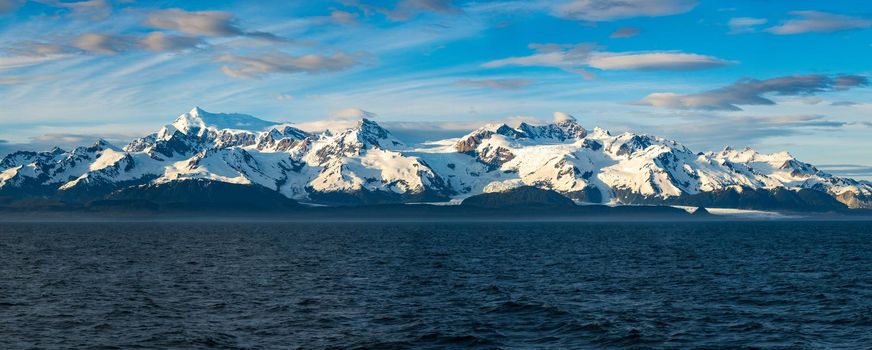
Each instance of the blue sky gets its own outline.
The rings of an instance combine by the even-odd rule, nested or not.
[[[91,142],[97,135],[120,141],[148,133],[196,105],[213,112],[239,112],[316,129],[327,120],[346,120],[367,111],[379,122],[412,139],[453,136],[490,121],[547,120],[555,110],[574,114],[585,126],[648,133],[677,139],[698,150],[751,146],[766,151],[788,150],[805,161],[828,165],[844,164],[840,172],[869,176],[872,151],[872,93],[868,81],[872,59],[872,3],[861,1],[572,0],[494,1],[402,0],[384,1],[119,1],[0,0],[0,150]]]

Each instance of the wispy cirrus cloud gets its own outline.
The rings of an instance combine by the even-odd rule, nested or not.
[[[0,56],[0,70],[5,70],[33,66],[48,62],[60,60],[71,56],[68,52],[60,52],[48,54],[50,53],[43,54],[35,53],[15,53],[11,55]]]
[[[529,46],[538,52],[528,56],[513,57],[487,62],[482,67],[493,68],[511,66],[527,66],[556,67],[569,72],[578,73],[588,77],[592,76],[588,69],[592,68],[602,70],[644,70],[683,71],[707,69],[725,66],[734,62],[711,56],[677,51],[616,52],[597,51],[595,44],[562,45],[552,44],[533,44]]]
[[[25,0],[0,0],[0,15],[2,15],[14,12],[20,7],[24,4]]]
[[[172,35],[161,32],[153,32],[144,36],[139,42],[145,49],[156,52],[173,51],[183,50],[197,47],[204,44],[203,40],[195,37],[176,35]]]
[[[848,30],[859,29],[863,29],[872,27],[872,20],[864,18],[830,13],[818,11],[793,11],[789,13],[797,18],[788,20],[777,26],[771,27],[765,30],[771,33],[781,35],[789,35],[815,32],[820,33],[827,33]]]
[[[29,83],[38,82],[51,79],[53,76],[41,75],[36,76],[0,76],[0,85],[15,85]]]
[[[40,59],[33,62],[35,64],[43,60],[46,61],[63,58],[85,53],[105,55],[114,55],[131,51],[146,50],[157,52],[176,51],[195,48],[206,43],[200,38],[168,34],[161,32],[152,32],[141,36],[119,35],[97,32],[88,32],[80,35],[72,39],[70,43],[59,44],[55,43],[23,43],[17,48],[7,51],[17,56],[6,56],[5,59],[9,60],[16,57],[26,58],[30,57]],[[5,58],[0,57],[0,62]]]
[[[4,49],[4,51],[12,56],[20,56],[41,57],[65,54],[70,52],[69,48],[59,44],[53,44],[30,41],[26,41],[17,43],[13,46]]]
[[[171,30],[195,36],[218,37],[243,36],[274,41],[284,41],[288,40],[268,32],[256,31],[247,31],[238,25],[238,21],[231,12],[219,11],[197,11],[191,12],[180,9],[157,10],[149,14],[145,22],[147,26],[160,29]]]
[[[842,131],[851,124],[845,121],[833,119],[824,115],[812,114],[782,115],[765,116],[757,115],[726,115],[695,114],[686,116],[683,121],[669,124],[643,125],[632,125],[631,129],[648,132],[678,140],[695,148],[702,149],[715,149],[725,146],[744,146],[753,145],[770,138],[786,137]]]
[[[117,54],[129,50],[135,46],[135,43],[128,37],[103,33],[86,33],[76,38],[73,43],[74,47],[87,52],[106,54]]]
[[[848,107],[858,105],[859,103],[851,101],[835,101],[837,102],[832,102],[831,105],[834,106]]]
[[[52,9],[52,14],[58,16],[62,16],[93,21],[102,21],[110,17],[113,11],[113,5],[106,0],[84,0],[74,1],[52,0],[31,0],[32,2],[47,6]],[[27,0],[0,0],[0,15],[10,14],[15,12],[28,2]]]
[[[500,90],[511,90],[520,89],[528,86],[535,81],[531,79],[514,78],[512,79],[463,79],[457,81],[457,85],[469,87],[484,88],[488,88]]]
[[[148,10],[140,12],[128,12],[123,25],[116,26],[115,30],[96,31],[92,30],[102,26],[83,26],[84,23],[102,20],[105,15],[113,13],[111,4],[104,0],[90,0],[73,2],[54,0],[33,0],[51,8],[67,12],[47,12],[53,15],[67,15],[71,17],[67,23],[74,28],[86,28],[91,30],[60,32],[19,42],[9,42],[7,47],[0,49],[6,54],[0,55],[0,70],[24,68],[50,62],[71,59],[86,55],[116,56],[128,52],[149,51],[159,53],[210,47],[210,43],[206,39],[214,37],[231,37],[238,36],[280,42],[290,41],[271,33],[245,30],[238,23],[238,19],[229,12],[219,11],[209,11],[191,12],[179,9],[159,10]],[[146,17],[144,21],[141,16],[144,12]],[[151,31],[155,27],[160,31]]]
[[[74,17],[96,21],[101,21],[107,19],[112,13],[112,5],[105,0],[64,1],[56,0],[35,0],[38,2],[60,9]]]
[[[762,124],[774,127],[791,127],[814,128],[839,128],[847,125],[850,123],[843,121],[833,120],[828,117],[823,115],[807,114],[801,115],[791,115],[768,117],[753,117],[749,119],[746,116],[746,120],[752,120]]]
[[[357,8],[361,10],[368,16],[374,13],[379,13],[385,16],[390,20],[399,21],[412,19],[423,13],[456,14],[463,12],[452,0],[402,0],[396,1],[393,7],[373,5],[367,1],[351,0],[342,1],[345,5]]]
[[[401,0],[393,10],[388,13],[388,17],[398,20],[403,20],[411,18],[423,12],[432,12],[446,14],[450,14],[461,13],[460,9],[456,6],[452,0]]]
[[[729,34],[735,34],[748,33],[755,32],[759,30],[759,26],[766,24],[768,20],[764,18],[742,17],[737,17],[729,20],[728,25],[730,29]]]
[[[280,93],[275,95],[275,99],[279,101],[284,101],[289,102],[294,100],[296,98],[293,95],[285,93]]]
[[[569,19],[592,21],[608,21],[638,17],[655,17],[679,14],[691,11],[699,3],[695,0],[572,0],[557,3],[551,10],[556,16]]]
[[[45,63],[65,59],[74,56],[78,49],[72,48],[64,45],[25,41],[6,48],[0,49],[5,55],[0,55],[0,71],[34,66]]]
[[[618,29],[611,33],[609,37],[614,39],[635,37],[641,33],[641,29],[634,27],[623,27]]]
[[[336,9],[332,9],[328,18],[331,22],[336,23],[348,25],[354,25],[358,23],[359,14],[354,12],[344,11]]]
[[[857,178],[872,178],[872,166],[868,165],[848,164],[818,164],[816,167],[829,173],[839,176]]]
[[[625,53],[607,52],[599,52],[592,55],[589,60],[589,64],[591,67],[603,70],[652,70],[683,71],[707,69],[721,67],[731,64],[732,62],[721,59],[712,56],[690,53],[665,51],[663,52],[629,52]]]
[[[832,76],[811,74],[805,75],[788,76],[762,80],[752,79],[743,79],[724,87],[699,93],[689,94],[681,94],[666,92],[650,94],[637,103],[643,105],[671,109],[721,110],[726,111],[740,111],[742,105],[776,105],[775,101],[765,96],[770,94],[781,96],[807,96],[825,92],[848,90],[852,88],[868,86],[869,82],[867,77],[855,75],[846,75]]]
[[[227,54],[218,57],[217,61],[227,63],[221,68],[224,73],[231,77],[245,79],[259,78],[269,74],[278,73],[304,73],[313,74],[342,71],[363,63],[365,53],[349,53],[340,51],[329,55],[322,55],[312,54],[300,56],[296,56],[280,52],[275,52],[254,56],[244,56]]]
[[[145,23],[149,26],[161,29],[165,29],[172,30],[192,35],[207,36],[234,36],[241,35],[245,33],[235,22],[234,16],[231,13],[222,11],[212,11],[190,12],[179,9],[170,9],[157,11],[150,13]]]

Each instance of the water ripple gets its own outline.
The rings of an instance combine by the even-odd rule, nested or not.
[[[867,348],[872,342],[872,224],[866,223],[782,223],[657,224],[582,224],[576,223],[484,224],[289,224],[268,223],[4,224],[0,229],[0,349],[39,348],[96,349],[181,348],[262,349],[560,349],[585,348],[670,349],[678,348],[745,349]]]

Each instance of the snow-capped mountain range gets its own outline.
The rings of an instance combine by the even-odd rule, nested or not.
[[[309,134],[289,124],[278,124],[241,114],[212,114],[197,107],[156,132],[119,147],[102,140],[93,145],[66,151],[58,148],[45,152],[15,152],[0,160],[0,197],[48,197],[81,202],[114,197],[115,193],[197,179],[260,186],[301,202],[329,204],[359,204],[457,201],[473,195],[525,186],[554,190],[580,203],[635,204],[700,204],[726,207],[745,206],[751,200],[810,205],[834,203],[852,208],[872,208],[872,183],[832,176],[786,153],[762,154],[750,149],[697,153],[675,141],[642,134],[624,133],[614,135],[600,128],[587,130],[572,116],[556,112],[553,124],[487,125],[460,138],[409,146],[373,121],[363,118],[354,128]]]

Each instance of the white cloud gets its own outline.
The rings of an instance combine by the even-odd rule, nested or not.
[[[789,20],[780,25],[769,28],[766,31],[780,35],[788,35],[815,32],[825,33],[848,30],[869,28],[872,27],[872,20],[862,18],[816,11],[794,11],[789,13],[799,18]]]
[[[639,35],[641,31],[639,28],[631,27],[623,27],[619,28],[610,34],[610,38],[616,39],[621,38],[628,38],[633,37]]]
[[[632,128],[677,140],[686,145],[703,149],[716,149],[725,146],[753,146],[766,139],[813,134],[821,132],[834,132],[843,130],[850,124],[844,121],[834,120],[822,115],[812,114],[799,114],[795,115],[774,115],[770,116],[754,115],[696,115],[688,116],[687,120],[677,123],[649,125],[642,126],[638,125]],[[784,147],[782,142],[778,142],[779,148]]]
[[[52,76],[0,76],[0,85],[13,85],[24,84],[42,81],[47,80],[53,78]]]
[[[492,68],[508,66],[532,66],[555,67],[571,72],[589,76],[585,68],[594,68],[602,70],[663,70],[682,71],[715,68],[731,64],[732,62],[710,56],[697,54],[671,51],[637,52],[613,52],[595,51],[595,46],[591,44],[585,44],[573,45],[538,44],[530,46],[538,51],[538,53],[528,56],[506,58],[485,63],[484,67]]]
[[[358,20],[359,14],[352,12],[337,10],[335,9],[330,12],[329,18],[332,22],[341,24],[352,25],[357,24]]]
[[[872,180],[872,166],[868,165],[850,164],[816,164],[816,167],[827,172],[838,176],[847,177],[858,179]]]
[[[81,145],[93,142],[100,138],[99,136],[95,135],[73,134],[65,133],[50,133],[42,135],[36,136],[30,138],[31,143],[61,145]]]
[[[102,33],[87,33],[80,36],[73,41],[73,46],[84,51],[88,52],[104,54],[115,54],[123,52],[135,47],[134,42],[130,39],[131,38]]]
[[[15,12],[25,1],[23,0],[0,0],[0,15]]]
[[[736,17],[738,18],[733,18],[727,23],[730,28],[730,34],[748,33],[757,31],[759,26],[765,24],[769,21],[764,18],[740,17]]]
[[[196,47],[199,45],[203,44],[202,40],[192,37],[171,35],[160,32],[152,32],[143,37],[140,41],[141,45],[148,50],[157,52],[168,51],[177,51]]]
[[[831,103],[832,106],[847,107],[849,107],[859,105],[859,103],[851,101],[837,101]]]
[[[697,4],[697,0],[572,0],[559,3],[552,10],[556,16],[569,19],[592,21],[608,21],[638,17],[653,17],[673,15],[687,12],[693,9]]]
[[[330,113],[329,119],[321,120],[308,121],[300,123],[295,123],[294,126],[302,130],[310,132],[319,132],[327,130],[335,131],[339,130],[343,130],[355,127],[362,119],[375,119],[379,116],[375,113],[364,110],[360,108],[347,108]]]
[[[358,124],[359,120],[317,120],[313,121],[307,121],[293,124],[294,127],[309,132],[322,132],[326,130],[334,131],[350,129],[354,127]]]
[[[177,51],[196,47],[204,43],[201,39],[191,37],[172,35],[159,32],[154,32],[141,36],[125,36],[95,32],[91,32],[77,36],[68,44],[40,43],[26,42],[17,44],[15,48],[6,51],[14,55],[6,56],[0,56],[0,70],[5,66],[11,68],[38,64],[40,63],[68,58],[84,53],[93,53],[107,55],[113,55],[143,49],[156,52]]]
[[[275,96],[276,100],[283,101],[292,101],[296,98],[294,96],[289,94],[281,93],[282,94],[278,94]]]
[[[586,64],[586,59],[581,59],[577,60],[567,56],[561,52],[546,52],[528,56],[512,57],[491,61],[483,64],[483,67],[490,68],[495,68],[507,66],[544,66],[563,67],[580,66]]]
[[[53,0],[40,0],[45,4],[67,10],[74,17],[98,21],[108,18],[112,13],[112,6],[104,0],[91,0],[68,2]]]
[[[222,71],[228,76],[245,79],[258,78],[271,73],[304,73],[313,74],[342,71],[350,68],[361,63],[362,54],[356,53],[337,52],[330,55],[317,55],[313,54],[300,56],[295,56],[278,52],[254,56],[240,56],[227,54],[219,57],[217,61],[230,63],[222,67]]]
[[[35,57],[39,57],[60,55],[70,53],[70,49],[62,45],[33,42],[25,42],[16,44],[13,48],[6,49],[6,51],[17,55]]]
[[[243,30],[234,23],[233,15],[231,13],[222,11],[212,11],[190,12],[179,9],[170,9],[152,12],[146,20],[146,24],[156,28],[173,30],[191,35],[210,36],[233,36],[243,34]]]
[[[10,69],[26,67],[63,59],[71,56],[65,53],[59,53],[57,54],[35,55],[28,54],[8,56],[0,56],[0,71]]]
[[[376,118],[377,114],[358,108],[348,108],[331,113],[332,120],[351,120],[372,119]]]
[[[575,121],[578,119],[573,116],[567,113],[558,111],[553,113],[553,121],[556,123],[561,123],[569,121]]]
[[[286,41],[288,40],[267,32],[253,31],[246,31],[237,24],[237,20],[231,13],[223,11],[207,11],[191,12],[179,9],[170,9],[151,12],[145,22],[146,25],[156,28],[176,31],[190,35],[199,36],[225,37],[236,36],[244,36],[272,41]]]
[[[787,76],[763,80],[749,79],[743,79],[723,88],[692,94],[680,94],[668,92],[650,94],[641,100],[638,104],[670,109],[724,110],[729,111],[739,111],[741,105],[773,105],[777,103],[763,95],[772,94],[783,96],[794,96],[809,97],[813,94],[832,91],[842,91],[857,87],[862,87],[870,84],[866,77],[853,75],[831,76],[810,74],[810,75]]]
[[[76,18],[92,20],[93,21],[100,21],[109,17],[112,13],[112,6],[105,0],[87,0],[73,1],[51,0],[34,0],[32,1],[61,10],[60,14],[65,15],[69,15]],[[24,0],[0,0],[0,15],[11,13],[16,11],[28,1]]]
[[[509,90],[520,89],[528,86],[534,82],[533,80],[529,79],[481,79],[477,80],[467,79],[457,80],[457,84],[461,86],[496,89],[501,90]]]
[[[447,14],[458,13],[460,12],[459,8],[454,5],[452,0],[400,0],[395,9],[387,13],[389,18],[397,20],[403,20],[411,18],[423,12],[431,12]]]
[[[368,16],[374,13],[379,13],[384,15],[389,19],[397,21],[411,19],[423,13],[430,12],[444,14],[456,14],[461,12],[460,8],[456,6],[452,0],[398,0],[393,8],[382,6],[372,5],[369,1],[350,0],[346,0],[342,2],[346,5],[355,7],[361,10]]]
[[[695,70],[713,68],[724,66],[732,63],[712,56],[678,52],[657,52],[623,53],[593,52],[587,63],[591,67],[603,70],[673,70],[678,71]]]

